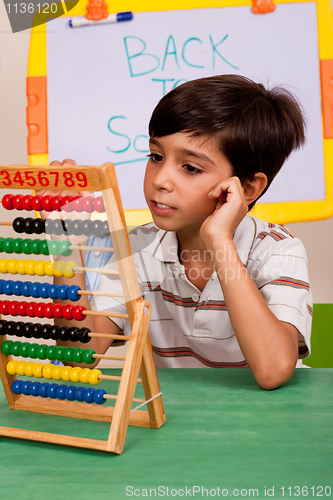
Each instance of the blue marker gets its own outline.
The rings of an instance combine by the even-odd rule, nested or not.
[[[133,14],[130,10],[125,12],[121,12],[116,14],[109,14],[107,18],[96,21],[92,20],[89,20],[82,16],[73,18],[74,19],[69,20],[69,26],[73,28],[78,27],[93,25],[95,26],[100,25],[132,20],[133,18]]]

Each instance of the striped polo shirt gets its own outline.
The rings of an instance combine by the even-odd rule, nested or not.
[[[140,287],[143,298],[151,302],[152,310],[149,332],[157,367],[183,368],[216,367],[243,367],[247,366],[231,324],[221,287],[216,272],[212,274],[202,292],[186,278],[184,266],[178,260],[178,240],[175,232],[167,232],[156,227],[152,222],[134,229],[129,235]],[[235,231],[234,241],[240,258],[269,307],[279,320],[293,324],[299,330],[299,359],[309,355],[312,314],[312,298],[308,280],[307,259],[305,250],[300,240],[294,237],[283,227],[246,216]],[[122,298],[94,297],[91,303],[94,310],[126,313]],[[102,275],[98,291],[107,291],[122,292],[118,277]],[[124,335],[130,335],[129,320],[114,318],[113,320],[123,331]],[[117,269],[113,257],[105,267],[112,269]]]

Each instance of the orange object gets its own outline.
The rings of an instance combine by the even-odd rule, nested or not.
[[[322,106],[324,134],[324,139],[333,138],[333,59],[329,59],[320,61],[321,79],[322,101]]]
[[[103,0],[89,0],[87,7],[87,12],[85,16],[88,20],[93,20],[95,21],[107,18],[109,14],[107,11],[107,5],[105,1]]]
[[[253,0],[252,11],[253,13],[258,14],[263,14],[267,13],[272,12],[275,10],[276,6],[273,1],[274,0]]]
[[[27,140],[28,146],[28,155],[49,153],[48,152],[47,121],[47,83],[46,76],[40,76],[36,77],[27,77],[27,87],[26,91],[28,100],[28,104],[26,110],[27,116],[28,136]]]

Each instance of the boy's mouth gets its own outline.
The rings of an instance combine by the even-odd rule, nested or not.
[[[151,207],[153,211],[154,212],[159,215],[169,213],[175,210],[175,208],[165,204],[156,202],[157,201],[152,200],[151,203]]]

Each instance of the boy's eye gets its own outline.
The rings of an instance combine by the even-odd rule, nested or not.
[[[149,159],[153,161],[154,162],[159,162],[163,160],[163,157],[160,155],[156,153],[151,153],[147,155]]]
[[[194,174],[198,174],[202,172],[203,171],[191,165],[190,165],[187,164],[182,167],[189,173],[193,175]]]

